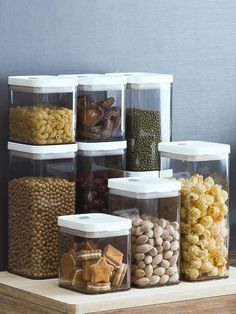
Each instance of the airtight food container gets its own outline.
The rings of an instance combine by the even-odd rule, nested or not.
[[[75,214],[75,153],[77,149],[76,144],[66,145],[35,146],[13,143],[9,143],[9,172],[8,195],[8,213],[9,217],[8,224],[9,245],[8,270],[12,273],[34,279],[39,279],[56,277],[58,272],[58,246],[57,217],[63,215]]]
[[[11,76],[8,78],[9,94],[9,104],[10,108],[9,117],[9,137],[10,141],[27,144],[37,145],[62,144],[75,143],[76,111],[76,104],[77,82],[77,78],[62,78],[54,76]]]
[[[183,142],[159,143],[159,150],[161,153],[161,162],[163,166],[173,170],[173,176],[182,184],[181,196],[181,277],[186,280],[202,280],[228,277],[228,262],[229,232],[228,211],[229,201],[228,197],[229,189],[229,160],[230,146],[225,144],[196,141],[181,141]]]
[[[155,177],[139,177],[134,178],[121,178],[108,180],[109,194],[109,207],[110,213],[116,215],[132,219],[132,227],[131,282],[134,287],[141,288],[161,286],[175,284],[179,283],[179,268],[180,236],[179,223],[180,193],[181,183],[175,180],[165,179],[159,179]]]
[[[146,73],[148,74],[127,75],[126,106],[126,128],[127,150],[127,171],[157,171],[160,167],[160,160],[158,150],[158,143],[161,141],[171,141],[171,112],[173,75]]]
[[[125,165],[126,141],[116,141],[118,142],[95,143],[78,142],[76,185],[76,213],[108,213],[108,188],[107,183],[109,178],[125,177]]]
[[[126,78],[121,76],[93,75],[94,76],[80,77],[77,78],[78,87],[77,110],[78,113],[77,118],[77,140],[87,142],[105,142],[125,140],[125,115],[124,108],[125,94]]]
[[[60,262],[59,269],[59,286],[68,289],[88,294],[96,294],[126,290],[130,289],[130,267],[131,241],[131,221],[128,219],[105,214],[80,214],[82,215],[62,216],[58,218],[59,238],[59,258]]]

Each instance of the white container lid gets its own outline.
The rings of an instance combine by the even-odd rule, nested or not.
[[[52,159],[69,158],[74,157],[75,153],[76,151],[77,153],[77,143],[73,144],[45,145],[40,146],[38,145],[31,145],[12,142],[8,141],[8,150],[15,152],[22,153],[26,155],[21,155],[26,157],[28,154],[29,158],[36,159],[43,159],[41,160]]]
[[[77,78],[77,81],[78,85],[93,86],[101,86],[99,85],[106,86],[125,85],[127,81],[125,76],[111,76],[102,74],[98,75],[86,76],[81,76]]]
[[[94,143],[90,142],[91,143],[85,142],[77,142],[77,146],[78,150],[89,151],[108,151],[115,150],[126,149],[127,147],[127,142],[125,139],[124,141],[120,141],[104,142],[98,142]]]
[[[155,197],[162,197],[167,196],[165,197],[177,196],[181,188],[181,183],[176,180],[168,179],[164,179],[153,177],[134,177],[136,178],[128,177],[124,178],[108,179],[108,188],[116,190],[116,194],[129,196],[129,193],[135,197],[135,195],[139,198],[151,198],[154,193]],[[125,192],[126,194],[121,193]]]
[[[33,75],[29,76],[9,76],[8,79],[8,84],[11,85],[28,87],[39,88],[62,88],[73,87],[77,86],[77,78],[75,77],[71,77],[67,78],[63,77],[46,75]]]
[[[90,214],[84,214],[72,215],[62,216],[58,217],[58,226],[81,232],[88,233],[97,233],[102,232],[115,233],[124,231],[124,234],[129,234],[126,232],[131,229],[132,225],[131,220],[125,218],[112,215],[105,214],[99,213],[94,213]]]
[[[171,158],[171,154],[178,155],[178,156],[183,158],[184,159],[186,158],[190,160],[196,158],[196,159],[201,160],[201,156],[203,161],[204,160],[211,160],[212,157],[214,161],[216,157],[217,156],[224,155],[228,155],[230,152],[230,146],[231,145],[218,143],[201,141],[181,141],[177,142],[167,142],[159,143],[158,148],[159,152],[164,153],[168,153]]]
[[[146,75],[142,74],[138,75],[132,75],[126,76],[128,85],[129,84],[136,84],[140,85],[147,84],[157,84],[168,83],[172,83],[173,81],[173,75],[168,74],[150,73],[146,73]]]
[[[159,178],[159,174],[160,175],[159,171],[126,171],[126,177],[155,177]]]
[[[58,75],[59,77],[72,78],[85,77],[98,76],[102,76],[105,74],[97,73],[82,73],[78,74],[62,74]]]

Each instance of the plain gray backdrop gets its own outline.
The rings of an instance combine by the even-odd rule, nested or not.
[[[228,143],[232,145],[231,164],[231,200],[230,219],[236,230],[236,217],[234,213],[236,205],[236,50],[236,0],[29,0],[0,0],[0,156],[1,160],[0,167],[0,269],[6,269],[7,245],[7,151],[8,122],[7,77],[11,75],[52,74],[95,72],[147,71],[174,74],[173,110],[173,140],[182,140],[195,139]],[[231,244],[235,250],[236,244],[232,235]]]

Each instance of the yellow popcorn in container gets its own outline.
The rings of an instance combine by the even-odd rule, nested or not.
[[[229,162],[230,146],[225,144],[197,141],[184,141],[178,142],[160,143],[158,148],[161,154],[161,170],[170,170],[174,178],[181,182],[181,207],[180,212],[181,226],[181,263],[180,272],[182,280],[192,281],[225,278],[229,275],[228,255],[229,235],[229,219],[228,215],[229,209]]]

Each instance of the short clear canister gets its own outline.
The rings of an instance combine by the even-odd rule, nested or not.
[[[130,276],[131,232],[131,220],[104,214],[83,214],[81,215],[63,216],[58,218],[59,234],[59,256],[60,260],[59,275],[59,286],[68,289],[88,294],[96,294],[126,290],[130,289]]]
[[[36,145],[61,144],[75,143],[76,108],[77,78],[62,78],[54,76],[12,76],[8,78],[9,92],[9,104],[10,108],[9,119],[9,139],[15,142]]]
[[[93,142],[118,141],[125,140],[125,115],[124,108],[125,94],[126,78],[121,76],[92,75],[94,76],[90,76],[78,77],[78,88],[77,111],[78,112],[77,119],[77,141]]]
[[[118,142],[94,143],[90,143],[78,142],[77,163],[76,188],[76,213],[108,213],[108,188],[107,183],[109,178],[125,177],[125,165],[126,141],[116,141]]]

